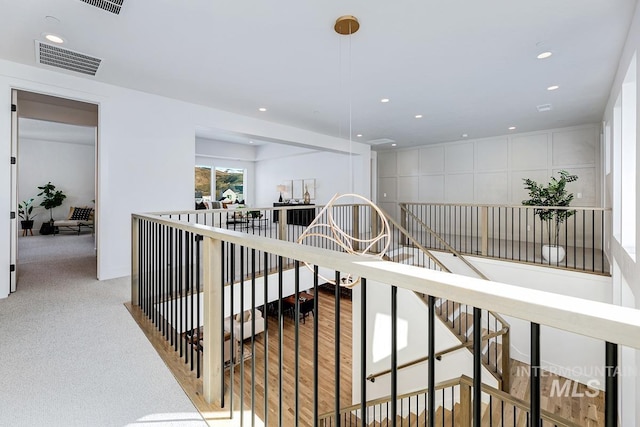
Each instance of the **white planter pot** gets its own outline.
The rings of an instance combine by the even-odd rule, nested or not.
[[[547,245],[543,245],[542,250],[542,255],[545,261],[552,264],[556,264],[563,261],[565,257],[565,249],[561,246]]]

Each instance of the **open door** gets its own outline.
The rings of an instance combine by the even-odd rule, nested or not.
[[[10,214],[11,227],[10,236],[10,293],[16,292],[17,287],[17,251],[18,229],[17,225],[18,221],[18,196],[17,179],[18,133],[17,90],[12,90],[11,121],[11,179]]]

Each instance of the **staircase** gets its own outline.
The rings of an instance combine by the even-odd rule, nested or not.
[[[501,390],[508,392],[510,384],[510,365],[509,324],[498,314],[485,310],[481,310],[482,338],[482,363],[492,374],[497,380]],[[392,225],[394,234],[392,241],[404,243],[389,254],[389,259],[399,263],[432,268],[442,271],[451,272],[430,251],[422,246],[405,228],[392,218],[387,216],[388,222]],[[473,332],[474,328],[473,307],[446,299],[438,298],[435,303],[436,315],[460,341],[460,347],[450,349],[454,352],[465,346],[469,351],[473,351]],[[422,222],[421,226],[428,232],[435,234],[445,248],[456,257],[467,265],[480,278],[488,280],[485,276],[468,262],[465,258]],[[415,293],[424,303],[428,305],[428,295]],[[416,364],[425,360],[421,358]]]
[[[473,380],[466,376],[461,377],[438,384],[435,388],[436,398],[435,425],[446,427],[467,427],[472,425],[472,408]],[[482,401],[481,426],[529,427],[529,403],[483,383],[482,388]],[[390,427],[394,425],[390,408],[391,396],[367,402],[365,406],[367,414],[367,423],[363,422],[361,415],[362,405],[355,405],[342,409],[339,414],[339,426],[344,427]],[[397,397],[396,403],[397,413],[395,417],[395,426],[424,427],[429,426],[429,416],[427,408],[428,390],[421,390]],[[543,410],[541,416],[544,426],[551,425],[558,427],[578,427],[580,425]],[[332,412],[319,416],[318,425],[324,427],[337,426],[336,414]]]

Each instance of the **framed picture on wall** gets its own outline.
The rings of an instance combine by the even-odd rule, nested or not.
[[[299,200],[303,198],[303,194],[304,192],[303,187],[304,181],[300,179],[296,179],[298,180],[292,180],[291,194],[291,198]]]

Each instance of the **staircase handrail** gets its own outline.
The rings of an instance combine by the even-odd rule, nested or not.
[[[501,400],[516,407],[522,411],[530,412],[530,403],[504,392],[484,383],[483,382],[482,387],[483,392]],[[581,427],[581,425],[565,419],[542,408],[541,413],[541,419],[558,427]],[[460,377],[444,381],[437,384],[434,391],[440,390],[460,385],[466,386],[473,389],[473,379],[465,375],[461,375]],[[429,393],[429,389],[423,389],[396,396],[396,400],[400,400],[417,396]],[[365,408],[369,408],[375,406],[391,402],[391,396],[371,400],[366,402]],[[355,404],[340,409],[340,416],[358,411],[362,408],[362,404]],[[328,412],[318,416],[319,425],[324,425],[322,422],[335,416],[335,412]]]
[[[436,257],[425,247],[419,243],[415,237],[411,235],[407,229],[400,224],[393,218],[390,215],[386,214],[386,218],[388,222],[398,229],[405,238],[406,238],[422,252],[430,258],[442,271],[450,273],[452,272]]]
[[[467,348],[473,347],[473,341],[469,341],[448,348],[444,350],[435,353],[435,357],[437,360],[441,360],[443,356],[447,355],[456,351]],[[429,356],[424,356],[397,366],[397,370],[402,369],[429,361]],[[489,339],[497,337],[508,332],[509,328],[505,327],[498,331],[483,335],[480,341],[485,341]],[[376,378],[391,373],[392,369],[387,369],[370,375],[365,378],[374,383]]]
[[[437,240],[451,253],[462,261],[470,268],[481,278],[485,280],[490,280],[481,272],[471,263],[456,250],[443,239],[439,234],[434,231],[425,223],[412,212],[407,209],[405,205],[400,205],[402,211],[408,214],[420,224],[422,228],[431,234]]]

